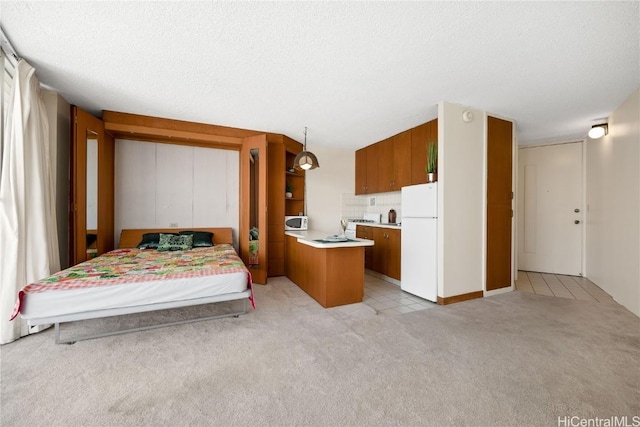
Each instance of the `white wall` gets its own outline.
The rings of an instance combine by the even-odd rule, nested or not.
[[[586,155],[587,163],[586,261],[588,278],[608,293],[618,302],[640,317],[640,132],[639,127],[640,107],[640,89],[637,89],[608,119],[609,132],[607,136],[597,140],[588,139]]]
[[[124,228],[166,228],[175,226],[182,229],[193,227],[232,227],[234,231],[234,241],[237,245],[239,222],[239,153],[236,151],[124,140],[117,139],[115,150],[115,238],[118,245],[120,232]]]
[[[341,232],[340,222],[342,213],[342,194],[348,192],[353,195],[355,187],[355,152],[351,150],[325,147],[316,147],[311,150],[317,157],[320,164],[319,168],[306,172],[306,187],[307,213],[310,223],[310,228],[323,231],[329,234],[336,234]]]
[[[440,102],[438,114],[438,135],[439,141],[438,164],[438,249],[439,253],[438,266],[438,296],[444,298],[483,290],[484,252],[483,237],[485,222],[484,152],[486,113],[446,102]],[[472,122],[466,123],[462,120],[462,112],[469,109],[474,115]]]

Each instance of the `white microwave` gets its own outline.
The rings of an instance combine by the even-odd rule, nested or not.
[[[285,216],[285,230],[308,230],[308,216]]]

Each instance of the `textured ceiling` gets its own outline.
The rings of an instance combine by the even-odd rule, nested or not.
[[[111,110],[282,133],[301,141],[307,125],[309,149],[316,145],[359,148],[436,117],[438,101],[448,101],[480,109],[515,120],[521,143],[584,137],[591,125],[606,117],[640,85],[640,11],[638,2],[200,2],[0,2],[0,23],[17,51],[35,67],[41,82],[59,91],[68,101],[94,113]]]

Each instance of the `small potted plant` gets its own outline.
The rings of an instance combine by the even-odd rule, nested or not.
[[[437,141],[432,141],[427,143],[427,164],[425,168],[427,175],[427,182],[431,183],[437,181],[437,158],[438,148]]]
[[[292,198],[293,196],[293,194],[292,193],[294,188],[292,184],[287,182],[286,184],[285,197],[288,198]]]

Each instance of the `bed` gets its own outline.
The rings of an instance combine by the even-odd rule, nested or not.
[[[77,341],[179,324],[232,316],[236,317],[247,312],[247,301],[255,307],[250,273],[232,246],[232,230],[228,228],[191,228],[192,231],[213,233],[213,247],[195,247],[189,250],[161,251],[154,249],[140,249],[136,247],[146,233],[177,233],[180,229],[140,229],[122,230],[119,248],[62,271],[23,288],[19,293],[12,319],[19,314],[31,326],[55,324],[55,343],[72,343]],[[243,310],[224,314],[92,335],[74,339],[60,340],[60,323],[204,304],[243,299]]]

